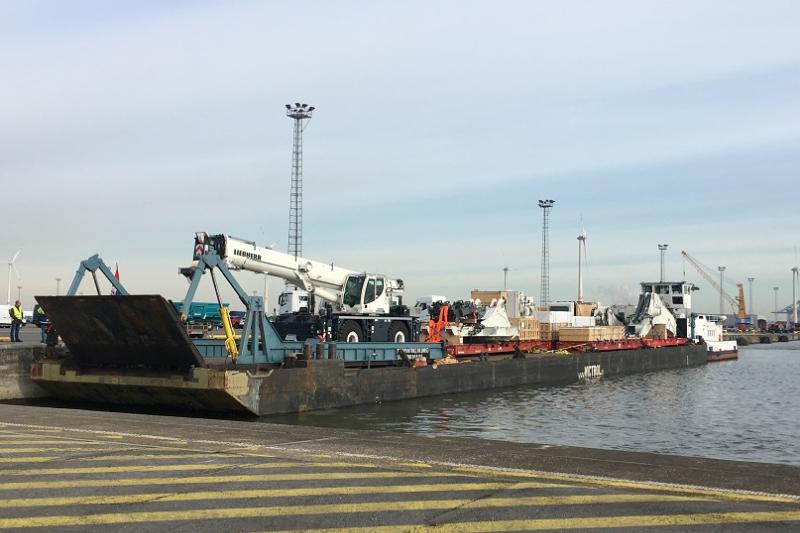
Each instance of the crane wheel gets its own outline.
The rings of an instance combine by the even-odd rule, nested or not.
[[[400,343],[404,343],[409,341],[409,332],[408,328],[405,323],[401,322],[394,322],[389,329],[389,342]]]
[[[363,340],[363,331],[359,324],[354,321],[350,320],[344,322],[338,329],[337,336],[337,340],[345,342],[359,342]]]

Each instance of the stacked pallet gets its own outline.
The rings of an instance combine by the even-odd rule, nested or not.
[[[539,324],[540,332],[540,340],[559,340],[560,331],[564,328],[569,327],[569,323],[555,322],[543,322]]]
[[[619,340],[624,338],[625,327],[621,326],[591,326],[589,327],[563,327],[558,330],[558,340],[572,342],[585,342],[606,341]]]
[[[520,317],[518,318],[511,318],[509,319],[512,325],[518,329],[519,333],[519,340],[540,340],[540,323],[535,317]]]

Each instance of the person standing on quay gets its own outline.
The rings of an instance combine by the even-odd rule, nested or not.
[[[17,300],[12,308],[9,309],[9,313],[12,320],[10,335],[11,342],[22,342],[19,336],[20,329],[22,325],[24,316],[22,309],[21,301]]]
[[[46,340],[46,332],[48,324],[48,317],[41,304],[37,303],[34,309],[33,314],[33,320],[34,324],[40,326],[41,337],[40,342],[45,344]]]

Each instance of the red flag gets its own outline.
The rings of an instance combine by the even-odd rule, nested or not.
[[[118,266],[118,263],[115,263],[115,270],[114,277],[115,277],[118,282],[120,278]],[[111,293],[111,295],[115,295],[118,293],[117,292],[116,288],[112,286]]]

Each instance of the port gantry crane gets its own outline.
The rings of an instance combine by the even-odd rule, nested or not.
[[[744,294],[744,287],[742,283],[734,283],[738,291],[738,297],[734,297],[724,290],[714,278],[709,267],[707,267],[694,258],[685,251],[682,251],[681,254],[710,285],[722,295],[725,300],[729,302],[733,310],[737,316],[737,324],[746,324],[746,314]]]

